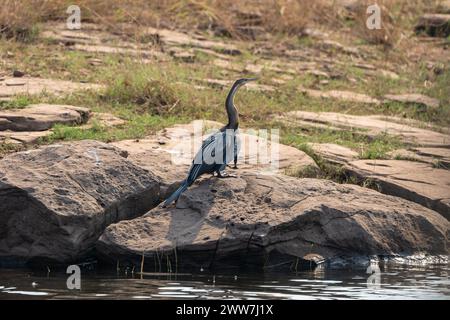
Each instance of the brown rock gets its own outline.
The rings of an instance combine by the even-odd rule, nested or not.
[[[220,88],[230,88],[233,83],[234,82],[228,80],[214,79],[198,79],[198,81],[204,82],[212,86],[214,86]],[[252,82],[253,83],[248,83],[244,88],[249,90],[258,91],[268,92],[275,91],[275,89],[273,86],[261,84],[257,84]]]
[[[435,37],[446,37],[450,35],[450,14],[424,14],[419,20],[415,27],[415,32],[425,32],[429,35]]]
[[[410,126],[414,124],[419,125],[417,121],[410,122],[401,118],[378,116],[379,115],[361,116],[327,112],[320,112],[320,113],[300,111],[292,111],[279,118],[291,124],[298,124],[302,125],[306,124],[325,128],[327,127],[336,130],[351,130],[355,129],[360,131],[359,133],[374,137],[384,133],[392,135],[399,136],[404,142],[418,144],[422,146],[445,147],[450,147],[450,135],[425,129]]]
[[[395,95],[389,94],[384,96],[384,98],[390,101],[395,101],[403,103],[409,103],[421,105],[430,108],[438,108],[440,103],[438,99],[435,99],[424,95],[418,94],[407,94]]]
[[[320,42],[321,47],[328,51],[331,50],[336,50],[350,55],[354,55],[359,56],[360,54],[359,50],[355,47],[346,46],[336,41],[332,40],[324,40]]]
[[[450,149],[446,148],[415,148],[414,151],[419,155],[423,157],[428,157],[433,159],[441,163],[447,167],[450,168]]]
[[[331,264],[334,259],[350,258],[356,256],[366,257],[364,263],[368,262],[368,255],[410,255],[418,253],[435,254],[448,254],[449,244],[448,235],[450,223],[435,212],[419,205],[399,198],[384,195],[375,191],[352,185],[341,185],[325,180],[291,178],[286,176],[260,175],[250,172],[242,172],[240,177],[227,179],[207,178],[201,180],[183,194],[176,207],[154,209],[142,217],[109,226],[96,244],[101,258],[115,265],[118,260],[121,265],[139,265],[144,255],[144,270],[155,271],[171,271],[192,268],[217,269],[226,268],[283,269],[292,270],[306,268],[322,259]]]
[[[49,129],[56,123],[67,124],[81,124],[86,122],[89,118],[90,114],[90,110],[86,108],[66,105],[36,104],[38,105],[31,105],[23,109],[17,109],[2,111],[0,111],[0,131],[8,130],[17,131],[43,131]]]
[[[310,89],[300,88],[299,89],[302,93],[314,98],[320,98],[333,99],[343,101],[360,103],[373,104],[379,104],[380,102],[379,100],[368,96],[364,94],[357,93],[348,91],[341,91],[337,90],[323,91]]]
[[[168,193],[172,191],[186,175],[194,157],[201,145],[201,141],[207,137],[209,133],[203,134],[209,130],[214,131],[224,126],[220,122],[196,120],[188,124],[176,125],[165,129],[152,136],[138,140],[124,140],[111,143],[128,153],[130,160],[157,175],[161,181],[163,189],[168,188]],[[268,140],[241,129],[240,135],[241,149],[238,160],[238,172],[243,169],[255,169],[261,172],[282,173],[286,171],[299,170],[309,168],[319,169],[312,158],[302,151],[292,147]],[[164,190],[161,196],[166,197]]]
[[[17,79],[4,79],[4,84],[9,87],[16,86],[22,86],[26,85],[27,82],[23,80]]]
[[[333,163],[340,164],[344,164],[357,159],[358,157],[358,153],[346,147],[340,145],[328,143],[310,143],[309,145],[313,150],[317,154],[326,160]]]
[[[147,34],[152,35],[158,38],[164,44],[172,46],[186,46],[204,48],[219,51],[225,54],[234,55],[238,55],[241,53],[236,46],[230,43],[225,43],[217,41],[213,41],[195,37],[187,34],[176,31],[165,29],[158,29],[149,27],[146,31]]]
[[[0,131],[0,143],[6,143],[21,144],[19,143],[28,144],[32,144],[37,143],[40,139],[48,136],[52,134],[52,130],[38,131],[12,131],[8,130],[6,131]]]
[[[166,55],[158,51],[136,48],[127,48],[112,46],[104,45],[82,44],[76,44],[71,47],[72,50],[87,52],[101,53],[108,54],[119,54],[139,57],[150,58],[156,58],[159,60],[166,60]]]
[[[66,93],[83,90],[98,90],[102,88],[101,85],[85,83],[79,83],[68,81],[49,79],[26,77],[21,78],[6,78],[5,81],[0,82],[0,100],[20,94],[29,94],[31,95],[40,94],[44,92],[60,95]]]
[[[349,163],[347,166],[348,171],[363,179],[369,179],[378,185],[380,191],[387,194],[403,198],[421,204],[438,212],[448,219],[450,219],[450,170],[438,169],[433,167],[428,164],[414,161],[394,160],[359,160]]]
[[[450,149],[444,148],[429,148],[431,147],[423,148],[412,148],[409,150],[403,149],[395,150],[389,153],[392,158],[398,160],[406,160],[417,161],[427,163],[435,167],[442,168],[450,169]]]

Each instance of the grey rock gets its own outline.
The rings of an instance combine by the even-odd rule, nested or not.
[[[135,165],[123,157],[124,153],[110,145],[99,142],[87,140],[68,144],[52,145],[33,150],[8,155],[0,161],[0,262],[23,263],[42,261],[49,261],[55,263],[65,263],[80,259],[92,249],[97,239],[109,224],[125,219],[135,218],[154,207],[159,199],[159,182],[153,174]]]
[[[448,254],[450,223],[436,212],[409,201],[379,193],[372,190],[352,185],[341,185],[327,180],[309,179],[297,179],[280,175],[261,175],[247,170],[241,173],[240,177],[223,179],[212,178],[200,180],[182,195],[176,207],[156,208],[140,218],[121,222],[108,227],[98,241],[97,250],[101,259],[113,264],[119,261],[121,265],[138,265],[144,262],[144,270],[155,271],[170,271],[194,268],[215,269],[227,268],[285,269],[292,270],[304,268],[323,260],[330,263],[337,259],[365,255],[425,254],[430,255]]]
[[[363,179],[368,179],[377,185],[381,192],[410,200],[432,209],[442,214],[445,218],[450,219],[450,170],[436,168],[430,164],[415,161],[395,160],[358,160],[350,163],[346,166],[348,171]]]

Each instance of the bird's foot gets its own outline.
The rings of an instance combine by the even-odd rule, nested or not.
[[[237,177],[236,175],[227,173],[228,172],[222,171],[223,172],[217,171],[217,177],[220,178],[226,178],[235,177],[233,178]]]

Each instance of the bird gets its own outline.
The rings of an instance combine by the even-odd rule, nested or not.
[[[228,123],[217,132],[211,135],[203,141],[200,149],[197,153],[193,160],[186,179],[184,179],[178,189],[167,198],[162,205],[163,208],[178,200],[181,194],[201,175],[207,173],[216,173],[219,178],[230,176],[222,171],[232,159],[234,163],[234,168],[237,168],[237,161],[239,150],[239,141],[236,134],[239,126],[239,116],[238,111],[234,103],[234,98],[239,88],[249,82],[258,80],[255,78],[242,78],[235,81],[228,94],[225,103],[225,107],[228,118]],[[233,154],[233,159],[230,158]]]

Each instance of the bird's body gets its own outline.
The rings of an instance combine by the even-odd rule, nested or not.
[[[234,104],[234,96],[238,88],[247,82],[256,79],[238,79],[233,85],[227,97],[225,105],[228,117],[228,123],[217,132],[213,134],[203,141],[201,148],[197,153],[192,163],[187,177],[173,194],[164,201],[163,206],[164,207],[170,204],[174,201],[177,201],[180,196],[197,178],[203,174],[208,173],[212,174],[217,173],[218,177],[223,177],[223,171],[229,162],[234,161],[234,167],[236,168],[237,159],[239,151],[239,141],[237,136],[238,126],[238,112]]]

